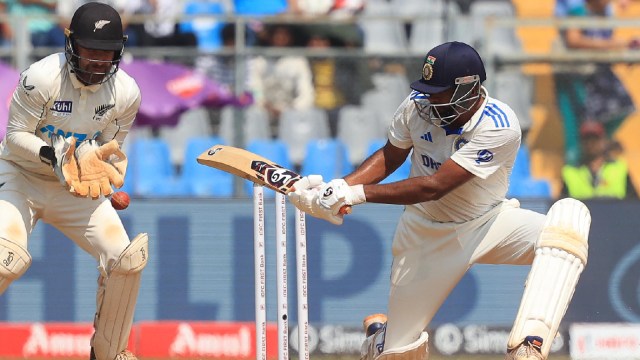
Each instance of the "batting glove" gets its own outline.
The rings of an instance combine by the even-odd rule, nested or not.
[[[366,197],[364,193],[363,185],[356,185],[352,186],[348,185],[344,179],[334,179],[325,185],[320,191],[320,195],[317,199],[317,204],[326,210],[330,210],[333,214],[343,216],[340,213],[340,209],[347,205],[351,206],[360,204],[366,202]]]
[[[311,214],[312,210],[312,206],[316,194],[321,187],[325,184],[321,175],[308,175],[310,176],[303,177],[294,184],[295,191],[289,193],[288,197],[291,203],[303,212]]]

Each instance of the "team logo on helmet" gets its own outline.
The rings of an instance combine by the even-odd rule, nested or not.
[[[432,56],[428,56],[425,60],[425,63],[424,63],[422,75],[424,80],[427,81],[431,79],[433,74],[433,65],[436,59],[436,58]]]
[[[96,21],[94,25],[95,27],[93,31],[94,32],[96,32],[96,30],[101,29],[106,25],[110,23],[112,21],[104,20],[98,20],[100,21]]]

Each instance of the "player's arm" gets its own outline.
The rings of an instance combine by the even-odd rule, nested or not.
[[[589,36],[583,33],[584,28],[578,27],[576,28],[569,28],[564,31],[564,40],[567,47],[571,49],[605,50],[621,50],[629,47],[629,40],[620,39],[615,37],[607,38],[601,38]],[[583,7],[569,9],[569,16],[583,17],[588,15]]]
[[[430,176],[419,176],[396,182],[387,184],[364,185],[364,191],[367,202],[404,205],[414,204],[427,201],[437,200],[468,181],[476,176],[449,158],[442,165],[436,173]]]
[[[600,38],[585,36],[580,28],[572,28],[566,30],[565,39],[566,46],[572,49],[608,50],[621,50],[629,47],[629,41],[624,39],[614,38],[616,37],[608,38]]]
[[[345,181],[350,184],[376,184],[385,179],[402,165],[411,151],[411,148],[405,149],[400,148],[393,145],[388,140],[385,145],[370,156],[352,173],[345,177]]]
[[[485,179],[514,158],[520,143],[520,132],[509,128],[497,129],[477,134],[470,142],[456,152],[442,164],[436,173],[432,175],[415,177],[389,184],[369,185],[365,184],[360,190],[358,183],[346,178],[350,191],[345,191],[346,204],[352,205],[364,200],[368,202],[409,205],[427,201],[438,200],[460,186],[477,176]],[[352,199],[356,202],[348,202]]]
[[[10,106],[9,117],[6,136],[6,145],[12,152],[25,159],[36,162],[40,162],[42,149],[50,146],[46,142],[39,138],[36,134],[38,124],[42,115],[46,110],[46,106],[49,99],[48,88],[38,69],[29,68],[22,73],[17,87],[13,94]]]

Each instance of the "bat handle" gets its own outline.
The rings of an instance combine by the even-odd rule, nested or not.
[[[344,205],[344,206],[340,208],[339,213],[343,215],[347,215],[352,213],[352,207],[349,205]]]

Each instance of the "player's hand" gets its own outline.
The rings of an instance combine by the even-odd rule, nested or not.
[[[113,140],[101,146],[93,139],[83,141],[76,149],[75,154],[78,162],[79,174],[79,180],[72,185],[78,195],[86,197],[90,196],[95,200],[101,196],[107,196],[113,193],[112,185],[120,189],[124,183],[124,172],[126,169],[126,156],[122,153],[116,140]]]
[[[347,205],[349,206],[356,205],[366,202],[366,197],[364,193],[363,185],[356,185],[352,186],[348,185],[344,179],[334,179],[322,187],[319,191],[319,195],[316,200],[317,205],[331,212],[334,216],[338,216],[342,219],[341,209]]]
[[[294,190],[287,195],[291,203],[303,212],[311,214],[312,210],[312,206],[316,194],[321,187],[325,184],[321,175],[308,175],[310,176],[303,177],[294,184]]]
[[[59,134],[54,134],[51,136],[52,146],[41,147],[40,156],[43,162],[50,164],[59,180],[65,187],[69,188],[70,192],[75,193],[72,186],[73,182],[78,180],[79,173],[78,172],[77,161],[75,155],[75,148],[76,138],[72,136],[66,138]]]
[[[318,199],[321,195],[320,190],[327,184],[322,181],[322,175],[311,175],[302,178],[294,184],[295,191],[289,193],[289,199],[298,209],[314,217],[326,220],[334,224],[339,225],[343,223],[342,215],[338,216],[334,215],[331,210],[328,210],[319,205]]]

